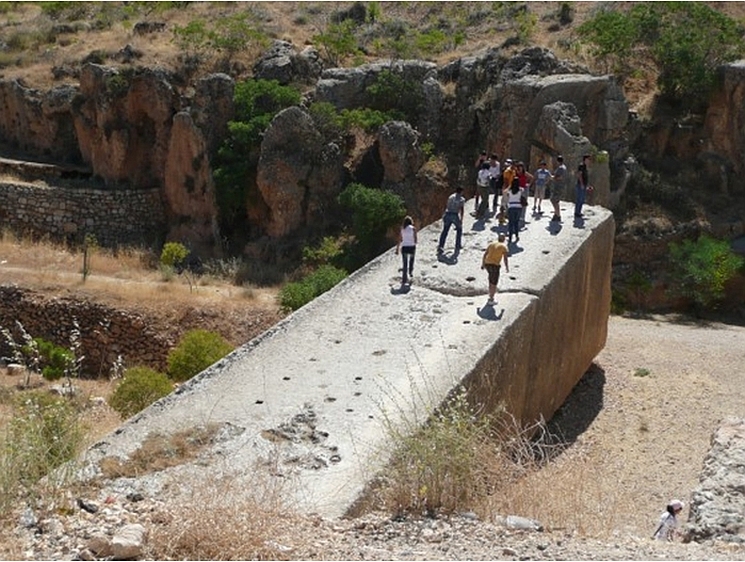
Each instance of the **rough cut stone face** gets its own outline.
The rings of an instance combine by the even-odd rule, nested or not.
[[[698,541],[716,538],[728,542],[745,543],[745,418],[727,418],[712,436],[711,449],[705,458],[699,484],[692,494],[687,532],[687,538]]]

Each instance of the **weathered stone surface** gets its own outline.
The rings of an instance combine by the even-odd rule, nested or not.
[[[699,486],[692,493],[690,506],[689,521],[686,527],[687,538],[698,541],[715,538],[729,542],[745,543],[745,420],[740,418],[727,418],[712,436],[711,448],[704,461]]]
[[[111,542],[112,556],[114,560],[132,560],[140,558],[142,556],[147,538],[147,530],[142,524],[130,524],[125,526],[115,534]]]
[[[113,69],[88,63],[82,70],[80,81],[80,100],[74,108],[75,129],[83,159],[91,164],[94,172],[109,182],[127,182],[134,188],[158,187],[162,185],[173,116],[178,107],[178,98],[164,73],[157,70],[146,69],[132,76],[122,74]]]
[[[213,157],[228,132],[228,122],[234,119],[235,110],[233,101],[235,82],[231,77],[225,74],[218,73],[209,75],[197,81],[191,111],[194,121],[204,135],[208,153]]]
[[[172,226],[167,239],[183,243],[199,255],[208,255],[218,244],[219,237],[216,217],[217,213],[212,175],[205,141],[188,112],[180,112],[174,116],[170,141],[165,166],[164,191],[168,210],[171,215],[169,222]]]
[[[265,133],[261,148],[256,181],[258,188],[269,209],[270,215],[266,230],[270,236],[284,236],[312,223],[323,224],[330,219],[329,213],[342,186],[343,172],[343,156],[338,146],[332,143],[325,144],[311,117],[299,107],[292,107],[278,113]]]
[[[386,427],[422,423],[458,385],[467,386],[472,399],[489,412],[502,404],[522,423],[551,417],[605,344],[610,303],[610,278],[614,225],[611,213],[603,208],[587,206],[585,220],[561,225],[549,224],[548,216],[534,221],[520,235],[520,251],[515,250],[494,307],[483,306],[488,286],[480,266],[483,250],[496,233],[466,216],[463,251],[455,258],[451,254],[453,235],[446,243],[446,254],[439,259],[436,250],[441,220],[419,231],[416,273],[408,291],[400,286],[399,257],[389,250],[255,340],[237,350],[131,420],[88,452],[89,473],[95,475],[97,460],[110,455],[126,457],[152,432],[168,434],[209,421],[241,429],[204,453],[218,455],[226,467],[233,467],[236,494],[249,487],[245,479],[254,477],[258,459],[272,459],[272,476],[298,485],[292,489],[298,508],[330,517],[355,512],[365,497],[367,483],[384,467],[392,451]],[[214,467],[189,462],[168,478],[214,478]],[[572,215],[572,204],[563,204],[562,215]],[[157,478],[147,478],[147,487],[158,486]]]
[[[285,85],[292,82],[307,83],[313,83],[321,76],[322,66],[318,51],[312,47],[307,47],[299,54],[292,44],[286,41],[275,40],[271,47],[263,54],[253,67],[254,79],[276,80]]]

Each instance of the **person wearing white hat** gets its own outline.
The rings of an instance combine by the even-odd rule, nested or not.
[[[658,526],[653,536],[654,539],[664,541],[671,541],[675,538],[676,530],[678,525],[677,516],[682,510],[685,504],[679,500],[675,499],[670,501],[666,508],[666,511],[662,513]]]

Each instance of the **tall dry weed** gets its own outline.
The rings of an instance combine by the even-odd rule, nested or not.
[[[169,503],[167,511],[155,514],[149,542],[149,555],[152,559],[169,560],[285,560],[291,558],[291,549],[277,542],[293,527],[293,519],[297,516],[283,503],[281,489],[265,482],[238,486],[232,477],[224,477],[207,482],[203,480],[186,496]]]

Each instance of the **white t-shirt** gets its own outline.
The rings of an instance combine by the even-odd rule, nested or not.
[[[401,231],[401,247],[409,247],[416,246],[415,237],[415,230],[413,225],[409,225],[402,228]]]
[[[521,202],[521,197],[524,196],[524,189],[520,188],[517,193],[513,193],[511,189],[507,190],[508,198],[508,206],[511,208],[515,208],[522,207]]]
[[[677,527],[677,520],[675,516],[666,510],[662,514],[656,531],[653,538],[657,540],[666,541],[672,540],[674,531]]]

